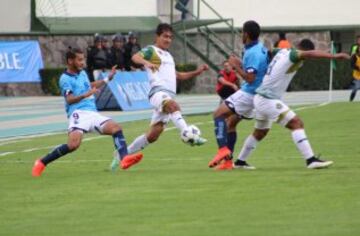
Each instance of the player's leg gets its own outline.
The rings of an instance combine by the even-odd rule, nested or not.
[[[354,84],[350,97],[350,101],[353,101],[356,95],[358,89],[359,91],[360,87],[360,80],[355,80],[354,78]]]
[[[233,114],[226,119],[227,127],[227,145],[231,152],[232,153],[234,152],[235,142],[236,144],[237,136],[236,127],[238,123],[239,123],[241,119],[238,115],[234,114]]]
[[[291,131],[293,141],[302,155],[306,162],[307,167],[311,169],[326,168],[334,163],[331,161],[325,161],[321,160],[315,156],[311,146],[304,129],[304,124],[301,119],[297,116],[291,110],[288,112],[283,117],[278,123],[282,124]]]
[[[80,146],[83,134],[83,130],[75,129],[68,133],[68,140],[67,144],[63,144],[58,146],[49,153],[44,157],[41,159],[36,160],[32,170],[32,175],[35,177],[41,176],[41,175],[45,168],[48,164],[65,155],[69,153],[74,151]]]
[[[162,122],[158,122],[156,123],[151,125],[151,126],[150,130],[146,133],[137,137],[133,142],[129,145],[128,150],[129,153],[133,153],[139,151],[143,149],[150,144],[156,142],[163,131],[164,129],[165,124]]]
[[[213,114],[215,135],[217,142],[218,146],[218,150],[216,154],[213,159],[209,162],[208,167],[212,168],[216,166],[221,163],[224,159],[227,159],[231,161],[231,151],[228,147],[228,131],[226,119],[234,115],[234,113],[224,101],[215,111]]]
[[[168,100],[164,102],[163,107],[163,111],[167,114],[168,114],[170,119],[175,126],[181,131],[179,132],[183,132],[188,126],[186,122],[181,113],[179,104],[174,100]],[[196,145],[202,145],[207,142],[207,140],[201,137],[197,137],[199,138],[195,139],[193,144]]]
[[[121,126],[112,120],[107,120],[105,123],[100,126],[100,130],[102,134],[108,135],[112,135],[114,143],[114,145],[118,155],[120,163],[120,167],[123,169],[126,169],[137,163],[141,160],[143,156],[142,153],[128,154],[127,146],[126,142]]]
[[[268,133],[270,129],[271,125],[272,122],[267,120],[262,121],[257,119],[253,133],[248,136],[245,141],[239,154],[237,159],[234,163],[234,168],[239,168],[251,170],[257,169],[255,167],[247,163],[248,158],[255,149],[257,146],[258,142],[259,142],[265,138]]]
[[[255,168],[247,163],[248,158],[255,149],[257,145],[257,143],[264,139],[267,134],[272,126],[273,120],[277,119],[278,115],[279,115],[279,111],[276,107],[276,101],[264,98],[264,97],[257,95],[254,97],[254,101],[255,115],[256,119],[255,128],[252,134],[247,137],[244,143],[236,161],[234,163],[234,168],[255,169]]]

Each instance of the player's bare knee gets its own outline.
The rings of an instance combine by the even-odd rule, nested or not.
[[[254,136],[256,140],[261,141],[267,134],[269,130],[270,129],[255,129],[253,133],[253,137]]]
[[[180,108],[178,104],[173,100],[169,100],[164,106],[164,111],[167,113],[172,113],[178,111],[180,111]]]
[[[147,135],[147,140],[149,143],[153,143],[157,141],[160,135],[160,133],[156,133],[152,132],[148,134]]]
[[[289,123],[285,126],[291,130],[299,129],[303,129],[304,128],[304,124],[302,120],[298,117],[294,117],[293,119],[289,121]]]
[[[71,141],[67,144],[70,151],[71,152],[76,150],[80,147],[81,141],[77,141],[77,140],[75,141]]]

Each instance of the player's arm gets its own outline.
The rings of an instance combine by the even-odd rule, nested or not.
[[[204,64],[203,64],[194,71],[186,72],[176,72],[176,75],[177,79],[182,80],[186,80],[192,78],[201,74],[205,71],[209,69],[208,65]]]
[[[116,71],[117,65],[114,65],[109,73],[107,77],[101,80],[98,80],[91,83],[91,87],[95,88],[99,88],[113,79],[113,78],[116,73]]]
[[[92,87],[89,91],[84,94],[78,96],[74,96],[71,91],[70,91],[64,95],[67,103],[70,104],[72,104],[80,102],[81,100],[86,98],[89,97],[97,92],[97,88],[96,87]]]
[[[308,51],[297,51],[299,60],[300,59],[318,58],[335,59],[350,59],[350,56],[346,53],[340,53],[332,54],[324,51],[316,50],[310,50]]]
[[[240,76],[242,78],[247,82],[249,83],[253,82],[256,78],[256,73],[254,70],[250,70],[246,71],[242,68],[241,61],[239,58],[233,55],[232,54],[229,58],[229,63],[234,67],[236,71]]]
[[[138,52],[131,57],[133,58],[131,58],[134,63],[142,65],[147,68],[153,71],[154,73],[159,68],[158,66],[150,62],[149,60],[151,57],[152,52],[153,54],[153,49],[151,48],[147,48],[149,49],[144,49]]]

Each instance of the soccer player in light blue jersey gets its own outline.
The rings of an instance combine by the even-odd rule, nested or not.
[[[112,135],[116,149],[121,159],[120,166],[122,169],[126,169],[140,161],[142,157],[142,153],[137,153],[128,155],[127,146],[121,127],[110,118],[102,115],[97,112],[94,95],[99,87],[111,80],[116,72],[116,66],[113,67],[107,78],[90,83],[87,74],[83,69],[85,64],[85,60],[84,53],[78,49],[70,49],[66,54],[67,69],[61,76],[59,82],[61,93],[65,99],[65,107],[69,121],[68,134],[68,143],[60,145],[41,159],[36,160],[32,170],[32,175],[36,177],[40,176],[48,164],[63,156],[76,150],[80,145],[82,140],[83,134],[87,132],[96,131],[104,135]]]
[[[218,170],[233,169],[233,164],[231,160],[234,147],[236,140],[236,132],[235,128],[237,123],[243,119],[252,119],[254,115],[254,108],[253,101],[256,89],[259,87],[266,72],[269,60],[268,55],[268,50],[258,40],[260,33],[260,27],[258,23],[254,21],[246,21],[243,26],[243,34],[242,39],[245,46],[244,58],[242,63],[239,58],[232,56],[229,58],[229,62],[233,65],[245,82],[241,85],[241,89],[232,95],[223,102],[214,113],[214,117],[215,133],[219,149],[214,158],[210,161],[209,166],[211,168],[217,166]],[[250,168],[252,167],[245,162],[239,163],[245,168]],[[228,126],[231,130],[233,132],[228,132]],[[228,119],[228,125],[225,120],[225,119]]]

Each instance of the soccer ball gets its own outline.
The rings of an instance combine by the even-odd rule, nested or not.
[[[193,145],[196,139],[198,139],[201,134],[201,132],[199,128],[194,125],[191,125],[182,131],[181,136],[182,141],[187,144],[192,145]]]

